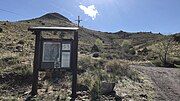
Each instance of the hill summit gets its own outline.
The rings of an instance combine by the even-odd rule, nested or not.
[[[39,19],[49,19],[56,20],[60,20],[71,21],[69,19],[58,13],[54,12],[55,13],[48,13],[40,17]]]

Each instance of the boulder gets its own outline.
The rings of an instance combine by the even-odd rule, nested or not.
[[[113,93],[114,93],[114,91],[115,83],[102,82],[101,84],[100,91],[102,94],[107,95]]]

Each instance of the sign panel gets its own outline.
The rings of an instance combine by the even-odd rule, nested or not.
[[[62,52],[61,65],[61,67],[70,67],[70,52]]]
[[[70,50],[71,49],[70,46],[71,48],[70,44],[62,44],[62,50]]]
[[[70,68],[71,58],[71,46],[72,40],[58,40],[44,39],[43,43],[41,44],[43,45],[42,54],[41,69],[43,70],[47,68],[51,69],[52,68]]]

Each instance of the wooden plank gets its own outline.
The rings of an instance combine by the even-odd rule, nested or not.
[[[30,31],[75,31],[79,29],[78,27],[31,27],[27,29]]]
[[[33,32],[36,34],[35,47],[34,57],[33,72],[33,77],[32,88],[31,95],[33,96],[37,94],[38,79],[38,69],[40,66],[40,46],[41,42],[40,44],[41,37],[41,33],[42,32],[38,31]]]
[[[72,74],[73,78],[72,85],[72,100],[75,100],[77,96],[76,91],[77,93],[77,66],[78,52],[78,31],[75,31],[74,34],[73,51],[74,55],[73,53],[73,59],[72,57],[73,61]]]

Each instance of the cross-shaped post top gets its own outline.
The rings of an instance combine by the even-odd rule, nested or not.
[[[78,16],[78,20],[74,20],[78,22],[78,28],[80,24],[80,23],[82,20],[81,21],[80,16]]]

